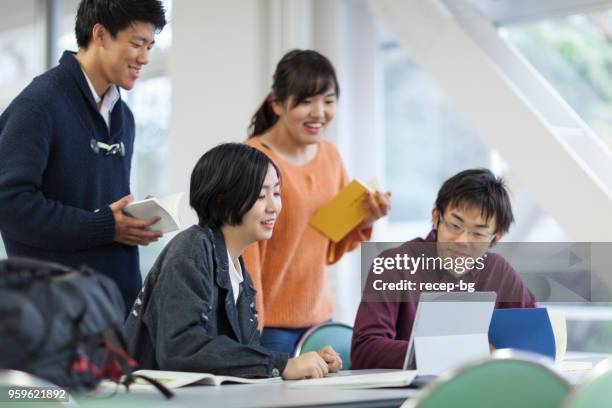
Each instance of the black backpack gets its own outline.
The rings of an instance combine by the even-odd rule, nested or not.
[[[128,385],[135,379],[131,374],[137,367],[136,361],[130,357],[126,351],[123,327],[124,305],[119,291],[112,280],[86,267],[77,270],[53,263],[20,258],[13,258],[0,262],[0,368],[15,369],[30,373],[76,392],[93,389],[104,377]],[[173,394],[162,385],[158,383],[154,385],[168,398]]]

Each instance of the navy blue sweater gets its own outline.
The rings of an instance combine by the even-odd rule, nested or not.
[[[86,79],[73,53],[64,52],[59,65],[34,79],[12,102],[0,117],[0,228],[8,256],[22,256],[58,262],[75,267],[85,264],[110,277],[118,284],[129,310],[142,285],[137,248],[113,242],[115,223],[109,204],[130,193],[130,171],[135,129],[133,115],[122,99],[116,103],[111,113],[111,126],[109,130],[96,105]],[[91,147],[92,139],[110,144],[124,142],[126,155],[105,155],[103,151],[96,153]]]

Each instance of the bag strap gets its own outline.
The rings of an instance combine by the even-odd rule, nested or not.
[[[135,379],[140,378],[146,381],[152,385],[168,399],[174,397],[174,393],[159,381],[144,375],[134,374],[133,371],[137,368],[138,364],[125,350],[125,343],[119,333],[114,328],[109,328],[102,333],[105,348],[111,352],[115,358],[114,361],[118,363],[121,371],[124,375],[120,383],[124,385],[129,392],[129,386],[133,383]]]
[[[156,379],[149,377],[144,375],[131,373],[131,374],[126,375],[121,383],[126,386],[126,387],[129,392],[129,386],[134,383],[135,379],[141,379],[146,381],[152,385],[166,397],[166,399],[171,399],[176,395],[172,391]]]

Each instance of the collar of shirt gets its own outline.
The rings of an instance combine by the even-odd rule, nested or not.
[[[242,283],[244,279],[241,266],[239,262],[238,263],[237,268],[231,258],[229,251],[227,251],[228,261],[228,270],[230,277],[234,299],[236,303],[239,295],[239,287],[240,283]]]
[[[83,73],[90,89],[95,102],[108,127],[110,128],[110,113],[119,99],[120,98],[120,94],[118,89],[116,85],[111,85],[109,89],[105,93],[102,98],[98,95],[93,85],[84,69],[81,67]]]

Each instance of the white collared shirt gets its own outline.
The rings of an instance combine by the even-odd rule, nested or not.
[[[238,261],[237,269],[232,260],[229,251],[227,252],[228,258],[228,269],[230,277],[235,304],[236,305],[239,294],[240,284],[244,280],[240,263]]]
[[[98,107],[99,111],[106,123],[108,128],[110,129],[110,115],[116,103],[120,98],[120,94],[118,89],[116,85],[111,85],[109,89],[105,93],[103,96],[103,99],[98,95],[92,83],[86,73],[84,69],[81,67],[82,70],[93,96],[95,102]]]

